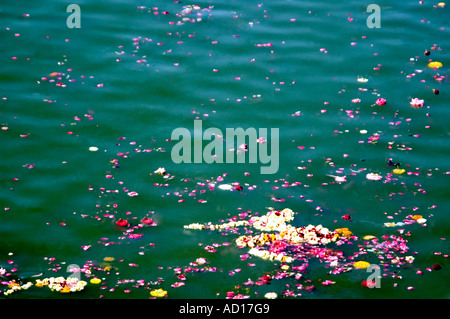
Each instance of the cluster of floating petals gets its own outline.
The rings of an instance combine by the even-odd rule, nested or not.
[[[42,280],[36,280],[36,286],[39,287],[47,286],[49,288],[53,291],[61,292],[62,293],[66,293],[75,292],[83,290],[87,283],[86,281],[81,280],[76,277],[71,277],[65,278],[61,276],[54,278],[56,277],[45,278]]]
[[[253,255],[266,260],[275,260],[288,263],[294,260],[292,257],[286,255],[284,248],[289,245],[309,244],[310,245],[324,245],[337,240],[340,236],[336,231],[332,231],[320,225],[312,225],[297,227],[287,224],[294,219],[294,213],[291,209],[287,208],[279,211],[273,210],[262,216],[252,217],[248,220],[232,221],[218,225],[208,224],[207,225],[196,223],[184,226],[185,229],[196,229],[200,230],[207,229],[224,229],[242,226],[249,226],[262,232],[255,235],[243,235],[237,238],[235,242],[239,248],[250,247],[249,254]],[[267,250],[262,247],[269,246]]]
[[[210,12],[213,7],[213,6],[208,7],[210,8],[201,8],[200,6],[196,5],[186,5],[181,12],[176,15],[181,18],[183,22],[193,22],[191,23],[199,22],[203,21],[204,16],[203,15],[204,12]]]
[[[264,260],[277,261],[285,262],[286,263],[290,263],[294,261],[293,257],[287,256],[283,253],[278,253],[258,248],[251,248],[248,253],[252,255],[260,258]]]
[[[249,236],[243,235],[236,240],[237,247],[243,247],[247,246],[250,247],[261,246],[279,241],[283,241],[292,244],[297,244],[306,243],[314,245],[320,244],[324,245],[336,240],[339,236],[335,231],[331,231],[327,228],[317,225],[318,226],[311,225],[300,227],[295,227],[287,225],[279,229],[279,233],[269,235],[264,233],[256,236]]]
[[[212,230],[217,229],[222,229],[233,228],[243,226],[252,226],[257,229],[262,231],[282,229],[281,228],[286,227],[286,222],[291,222],[294,218],[294,212],[289,209],[285,209],[281,211],[272,211],[261,217],[251,217],[250,220],[241,220],[237,221],[233,220],[225,223],[219,224],[208,224],[192,223],[183,227],[186,229],[195,229],[199,230],[208,229]]]
[[[2,295],[7,296],[19,290],[26,290],[33,285],[31,282],[27,282],[26,284],[20,284],[14,281],[11,281],[8,285],[8,290],[4,291]]]
[[[269,211],[266,215],[259,217],[252,217],[249,222],[251,223],[253,227],[259,230],[264,231],[269,231],[276,230],[281,231],[286,229],[286,222],[291,222],[294,218],[294,212],[290,209],[285,209],[280,211]]]
[[[62,293],[68,293],[77,292],[83,290],[88,283],[76,277],[71,277],[65,278],[61,276],[59,277],[52,277],[41,279],[36,280],[35,284],[28,282],[24,284],[20,284],[14,281],[14,280],[9,283],[8,286],[9,289],[2,294],[6,296],[20,290],[28,290],[31,286],[40,287],[47,287],[54,291]]]
[[[185,230],[186,229],[201,230],[207,229],[211,230],[220,229],[237,228],[235,227],[245,226],[249,225],[249,222],[244,220],[240,220],[242,221],[231,221],[226,223],[218,224],[208,224],[192,223],[188,225],[184,225]]]
[[[427,220],[421,215],[411,215],[413,216],[409,216],[401,222],[388,222],[384,223],[384,226],[389,227],[394,227],[403,226],[409,224],[415,223],[415,222],[419,224],[425,224]]]

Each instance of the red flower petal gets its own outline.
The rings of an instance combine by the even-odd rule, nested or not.
[[[148,224],[152,224],[153,222],[153,220],[151,218],[145,217],[141,220],[141,223]]]
[[[360,284],[363,286],[368,288],[372,288],[376,286],[376,283],[374,281],[370,280],[365,280]]]
[[[129,225],[127,221],[123,219],[119,219],[116,223],[117,226],[120,226],[124,227]]]

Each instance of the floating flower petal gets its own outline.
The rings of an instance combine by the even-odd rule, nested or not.
[[[444,65],[440,62],[436,61],[433,61],[429,63],[428,66],[428,67],[433,68],[439,68],[443,66]]]
[[[353,267],[356,268],[361,269],[365,269],[369,267],[370,265],[371,264],[365,261],[358,261],[354,263],[353,262]]]
[[[166,171],[165,168],[161,167],[158,168],[158,169],[153,172],[156,173],[160,175],[165,175]]]
[[[405,169],[395,168],[397,169],[393,169],[393,173],[400,175],[401,174],[405,173]]]
[[[269,292],[267,293],[263,296],[267,299],[275,299],[277,298],[277,294],[274,292]]]
[[[386,100],[384,98],[381,98],[377,99],[375,103],[380,106],[384,105],[386,104]]]
[[[376,173],[368,173],[366,176],[367,179],[370,180],[374,181],[378,181],[382,179],[382,176]]]
[[[158,289],[152,290],[150,293],[151,296],[156,297],[165,297],[167,295],[167,291],[164,290],[160,288]]]
[[[424,101],[423,99],[413,98],[410,103],[411,106],[417,109],[418,108],[420,108],[424,106]]]

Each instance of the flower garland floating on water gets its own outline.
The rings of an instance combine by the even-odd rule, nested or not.
[[[197,223],[185,226],[186,229],[198,229],[223,230],[237,233],[236,227],[243,226],[246,234],[238,237],[235,242],[239,248],[249,248],[249,252],[240,256],[244,260],[251,256],[274,262],[282,263],[275,275],[267,275],[272,279],[294,278],[297,280],[303,277],[302,272],[306,271],[311,259],[316,258],[321,262],[327,263],[325,267],[329,268],[328,274],[335,275],[355,269],[365,269],[371,266],[370,258],[377,258],[375,263],[384,265],[384,276],[390,276],[394,278],[401,278],[395,272],[389,272],[387,267],[403,267],[403,265],[414,261],[414,256],[405,256],[408,251],[407,240],[399,235],[384,235],[379,238],[372,235],[366,235],[361,238],[365,241],[358,245],[358,252],[346,258],[343,251],[337,250],[334,246],[329,248],[324,246],[330,243],[340,246],[347,243],[352,246],[358,238],[347,228],[338,228],[333,231],[326,228],[321,225],[311,225],[299,227],[292,226],[288,223],[294,219],[294,212],[287,208],[279,211],[273,210],[262,216],[251,217],[247,220],[238,221],[235,219],[219,225],[210,224],[204,225]],[[267,280],[259,280],[255,282],[250,279],[242,285],[249,286],[267,284]],[[423,217],[419,215],[408,216],[408,224],[416,222],[422,222]],[[297,288],[306,291],[314,289],[312,284],[297,284]],[[244,295],[228,292],[226,298],[244,298]],[[282,292],[282,296],[296,296],[296,292],[290,291]],[[288,266],[294,262],[304,262],[299,266]],[[324,281],[323,285],[334,284],[334,281]],[[355,261],[356,256],[360,256],[366,260]],[[254,229],[261,231],[255,234]],[[375,255],[369,258],[368,254]]]
[[[339,234],[335,231],[331,231],[321,225],[312,225],[297,227],[286,224],[294,219],[294,213],[291,209],[287,208],[279,211],[273,210],[260,217],[252,217],[248,220],[234,221],[217,225],[204,225],[197,223],[184,226],[185,229],[196,229],[200,230],[205,229],[223,229],[241,226],[250,226],[258,230],[263,231],[258,235],[242,235],[234,241],[239,248],[250,247],[249,254],[253,255],[266,260],[275,260],[289,263],[295,259],[285,254],[287,253],[282,250],[288,245],[297,245],[301,244],[318,245],[325,245],[340,238]],[[269,250],[262,249],[266,245],[270,246]],[[277,233],[265,233],[265,231],[277,231]]]
[[[54,291],[62,293],[68,293],[77,292],[83,290],[87,283],[86,281],[81,280],[76,277],[71,277],[65,278],[61,276],[59,277],[53,277],[41,279],[37,279],[34,286],[39,287],[47,287]],[[8,290],[2,294],[6,296],[20,290],[26,290],[33,286],[33,282],[28,282],[22,285],[18,283],[13,279],[8,285]]]
[[[209,12],[212,10],[213,6],[209,6],[208,8],[201,8],[200,6],[196,5],[185,5],[187,6],[183,6],[183,10],[179,13],[176,13],[177,17],[180,17],[182,22],[189,22],[193,23],[197,22],[201,22],[205,19],[203,13],[205,12]],[[210,15],[206,16],[209,17]]]
[[[65,278],[61,276],[57,277],[44,278],[43,280],[37,279],[36,284],[37,287],[42,287],[46,286],[53,291],[64,293],[77,292],[83,290],[87,283],[86,281],[81,280],[76,277],[71,277]]]
[[[9,284],[8,282],[8,287],[9,289],[7,291],[3,292],[3,295],[7,296],[17,291],[22,290],[26,290],[30,288],[33,284],[30,282],[25,283],[27,284],[20,284],[18,283],[14,280],[12,280]],[[1,268],[0,270],[1,272]]]

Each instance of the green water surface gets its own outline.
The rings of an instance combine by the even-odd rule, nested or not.
[[[47,0],[3,3],[0,7],[1,66],[0,71],[0,266],[7,271],[1,278],[3,294],[12,277],[26,282],[53,276],[68,276],[67,265],[89,266],[92,274],[80,275],[89,283],[82,292],[62,295],[45,288],[32,287],[0,298],[149,298],[151,289],[164,288],[168,298],[225,298],[230,291],[252,298],[263,298],[266,292],[294,291],[298,298],[448,298],[449,270],[449,132],[449,9],[433,3],[379,1],[382,28],[367,28],[367,4],[359,1],[201,1],[194,4],[212,10],[203,12],[202,21],[181,23],[179,14],[188,3],[173,1],[76,1],[81,9],[81,28],[68,29],[66,8],[72,2]],[[183,226],[197,222],[218,224],[242,212],[263,215],[270,209],[290,208],[297,213],[293,225],[321,224],[331,229],[347,226],[360,240],[354,246],[342,248],[348,258],[357,250],[363,236],[404,235],[413,261],[392,269],[397,275],[382,277],[379,290],[360,286],[369,274],[362,269],[331,276],[326,265],[313,258],[303,279],[286,278],[272,281],[271,285],[243,286],[247,280],[279,272],[281,264],[252,257],[241,259],[247,251],[233,244],[238,235],[230,232],[185,230]],[[171,157],[171,132],[180,126],[192,131],[195,119],[202,120],[203,128],[279,128],[279,169],[275,175],[260,175],[261,163],[226,164],[175,164]],[[143,237],[131,238],[115,224],[118,219],[127,219],[135,226],[145,216],[151,217],[157,225],[135,230]],[[185,269],[199,257],[205,257],[209,266],[198,272],[186,272],[186,281],[177,277],[176,268]],[[224,176],[224,183],[240,183],[242,192],[207,188],[219,176]],[[385,223],[400,222],[414,214],[423,216],[428,222],[386,228]],[[385,164],[391,158],[407,171],[386,181],[393,168]],[[425,105],[417,110],[409,105],[412,98],[424,99]],[[328,175],[347,174],[348,182],[338,184]],[[365,178],[370,171],[384,176],[376,183]],[[167,179],[153,172],[163,166],[172,178]],[[296,290],[296,283],[317,287],[312,291]],[[429,61],[440,61],[444,67],[435,70],[427,66]],[[385,263],[375,255],[366,257],[372,263]],[[379,134],[378,143],[368,143],[368,137]],[[102,284],[90,284],[93,275],[102,279]],[[386,106],[375,105],[377,98],[386,98]],[[216,244],[216,252],[208,252],[204,247]],[[170,287],[181,280],[186,285],[176,288]],[[326,279],[336,282],[328,286],[320,284]],[[433,270],[433,264],[440,264],[441,270]],[[351,221],[340,218],[350,214]],[[140,196],[128,196],[132,190]]]

